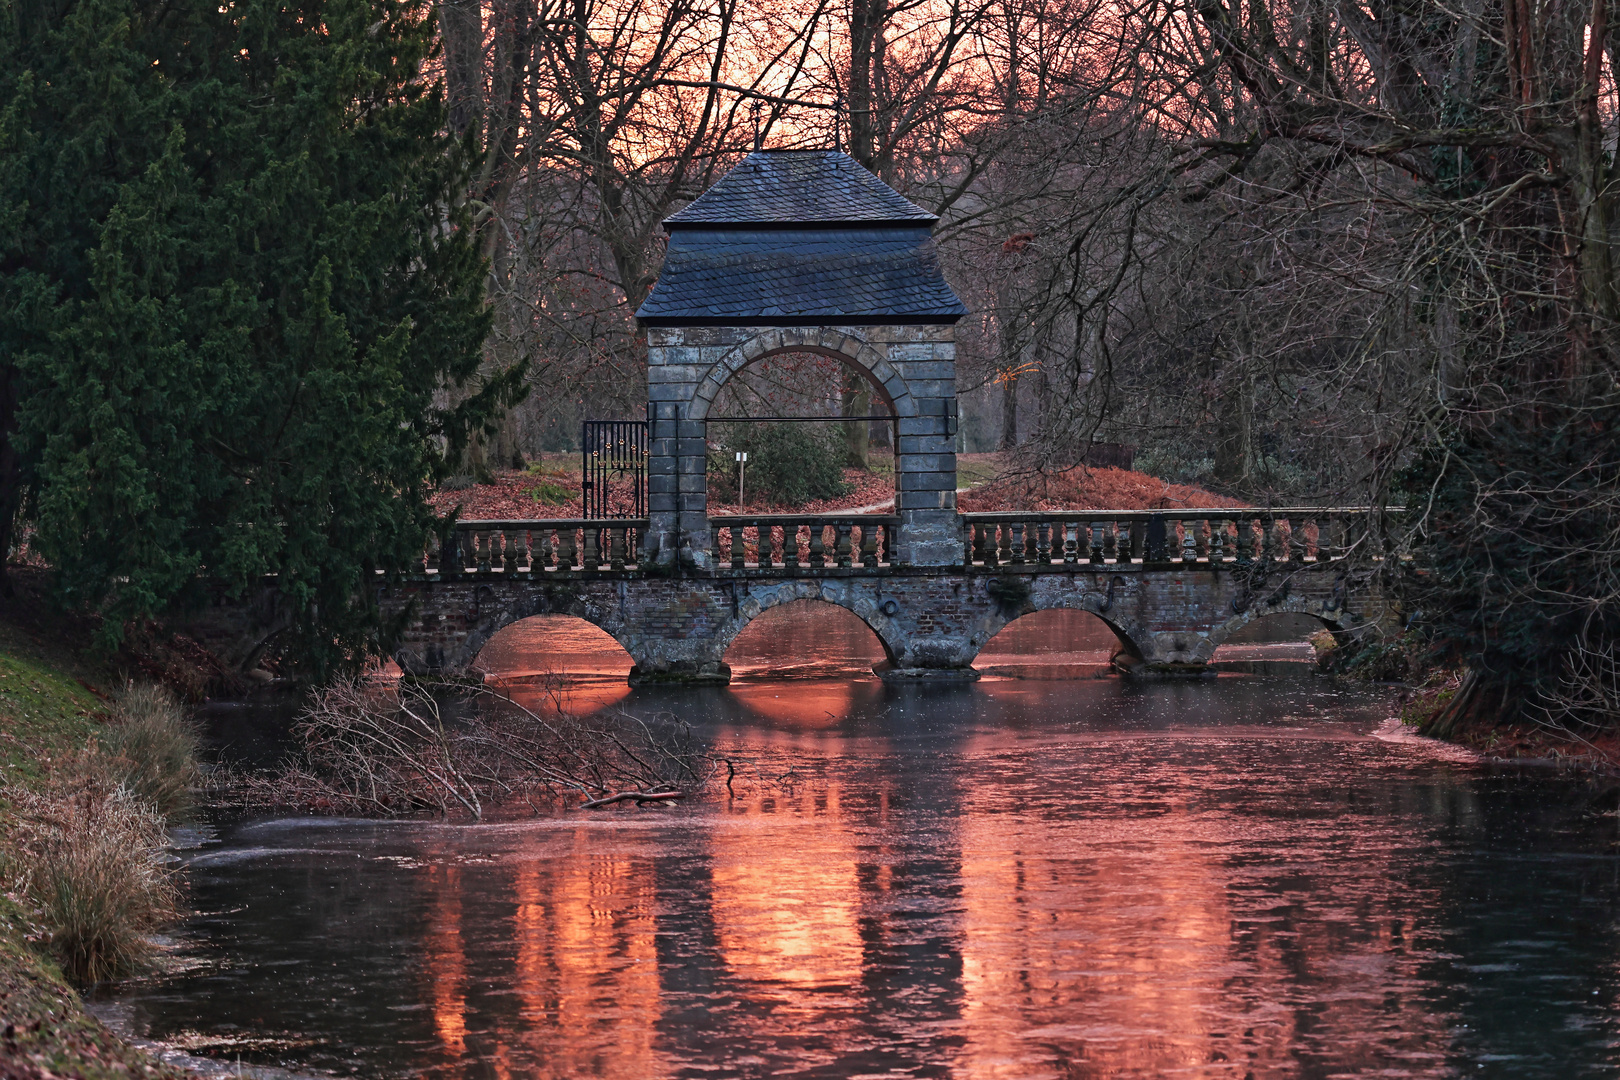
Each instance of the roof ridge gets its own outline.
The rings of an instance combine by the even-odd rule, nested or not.
[[[665,227],[750,227],[797,224],[844,225],[863,227],[899,224],[932,225],[938,217],[905,198],[846,153],[831,150],[764,149],[753,151],[686,207],[665,219]]]

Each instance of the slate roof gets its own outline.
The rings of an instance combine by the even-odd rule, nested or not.
[[[932,238],[925,227],[877,229],[820,229],[749,231],[684,229],[672,235],[661,278],[636,315],[648,325],[801,325],[895,323],[953,324],[967,312],[943,279]]]
[[[760,150],[750,154],[692,203],[664,221],[670,233],[685,227],[749,227],[808,224],[878,225],[891,224],[932,224],[938,218],[901,196],[845,153],[834,151],[782,151]]]
[[[823,151],[756,151],[686,208],[665,221],[670,243],[657,285],[636,314],[645,326],[953,324],[968,312],[943,279],[930,229],[937,218],[911,203],[842,153]]]

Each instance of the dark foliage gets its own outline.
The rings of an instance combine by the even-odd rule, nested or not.
[[[1457,430],[1422,456],[1403,477],[1420,514],[1419,562],[1407,584],[1409,609],[1435,663],[1468,668],[1471,676],[1438,723],[1443,728],[1469,716],[1510,721],[1524,708],[1557,695],[1574,656],[1594,643],[1613,642],[1620,634],[1620,439],[1620,404],[1612,401],[1583,408],[1544,408]]]
[[[735,452],[742,451],[749,453],[744,480],[744,496],[751,499],[795,506],[812,500],[834,498],[848,493],[850,486],[843,480],[844,440],[834,425],[815,423],[751,423],[714,426],[721,438],[723,449],[711,451],[708,456],[708,485],[710,505],[717,508],[736,501],[738,473]]]
[[[379,649],[381,630],[368,595],[374,570],[400,566],[420,548],[434,521],[424,498],[446,461],[518,389],[520,373],[477,374],[488,317],[482,301],[483,264],[455,202],[466,181],[463,154],[445,134],[441,95],[422,75],[435,45],[430,7],[415,0],[245,0],[225,6],[202,0],[0,0],[0,374],[0,518],[8,528],[22,510],[68,605],[103,612],[110,637],[131,620],[164,614],[216,587],[239,597],[274,573],[287,615],[286,646],[322,669]],[[466,386],[453,409],[435,403],[444,386]]]

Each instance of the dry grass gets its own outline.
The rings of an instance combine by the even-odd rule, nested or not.
[[[176,698],[162,687],[147,684],[129,686],[119,695],[114,723],[106,728],[99,742],[100,758],[111,780],[167,819],[176,819],[191,810],[194,792],[201,779],[198,760],[200,746],[199,733]]]
[[[164,852],[164,817],[128,789],[106,781],[101,764],[90,760],[70,780],[55,779],[39,791],[20,789],[10,793],[14,821],[5,868],[15,895],[23,901],[41,927],[44,940],[71,980],[84,985],[136,970],[151,953],[150,933],[179,916],[180,883]]]
[[[6,786],[0,864],[9,894],[23,905],[41,940],[73,981],[86,984],[136,971],[150,953],[149,934],[179,914],[180,884],[165,855],[166,822],[190,809],[199,776],[197,731],[172,693],[155,685],[129,686],[118,696],[111,721],[97,728],[87,748],[47,758],[31,783]]]

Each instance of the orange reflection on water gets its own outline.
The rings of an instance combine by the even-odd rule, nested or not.
[[[844,680],[811,680],[751,684],[735,682],[730,688],[731,694],[757,716],[792,730],[816,730],[835,726],[848,717],[854,708],[877,700],[882,694],[881,686],[875,679],[863,682]]]
[[[732,812],[712,834],[712,913],[723,960],[738,978],[798,991],[853,986],[860,977],[862,950],[857,921],[860,895],[855,841],[841,803],[841,786],[835,782],[818,790],[801,789],[798,795],[773,795],[732,803]],[[776,834],[788,817],[795,818],[791,843],[782,843]],[[812,1003],[799,998],[800,1009]]]
[[[1230,921],[1219,863],[1200,848],[1195,819],[1178,810],[1111,837],[1105,846],[1087,845],[1083,880],[1079,880],[1065,838],[1036,829],[1010,844],[1005,823],[975,815],[963,819],[964,1015],[969,1040],[963,1051],[969,1074],[979,1077],[1027,1077],[1031,1039],[1105,1067],[1098,1075],[1163,1075],[1186,1068],[1193,1075],[1221,1075],[1201,1070],[1212,1060],[1211,1019],[1221,1006],[1222,988],[1207,979],[1208,972],[1222,970],[1228,949]]]
[[[568,857],[525,860],[514,881],[513,933],[517,947],[512,988],[520,1003],[520,1029],[533,1044],[528,1060],[544,1063],[543,1071],[525,1073],[549,1077],[662,1075],[666,1070],[653,1045],[661,1003],[655,943],[654,892],[651,865],[645,861],[596,853],[589,830],[581,830]],[[611,1013],[611,1029],[604,1030],[605,1013]]]
[[[461,931],[461,884],[459,867],[432,866],[428,869],[429,918],[424,940],[425,965],[428,977],[434,1027],[446,1055],[452,1059],[460,1059],[465,1052],[466,1022],[466,958]]]
[[[510,695],[513,701],[543,716],[560,711],[577,715],[586,715],[611,707],[629,696],[631,688],[623,678],[590,678],[582,679],[570,677],[557,683],[549,678],[544,684],[533,682],[510,682],[503,679],[498,684],[503,692]]]

